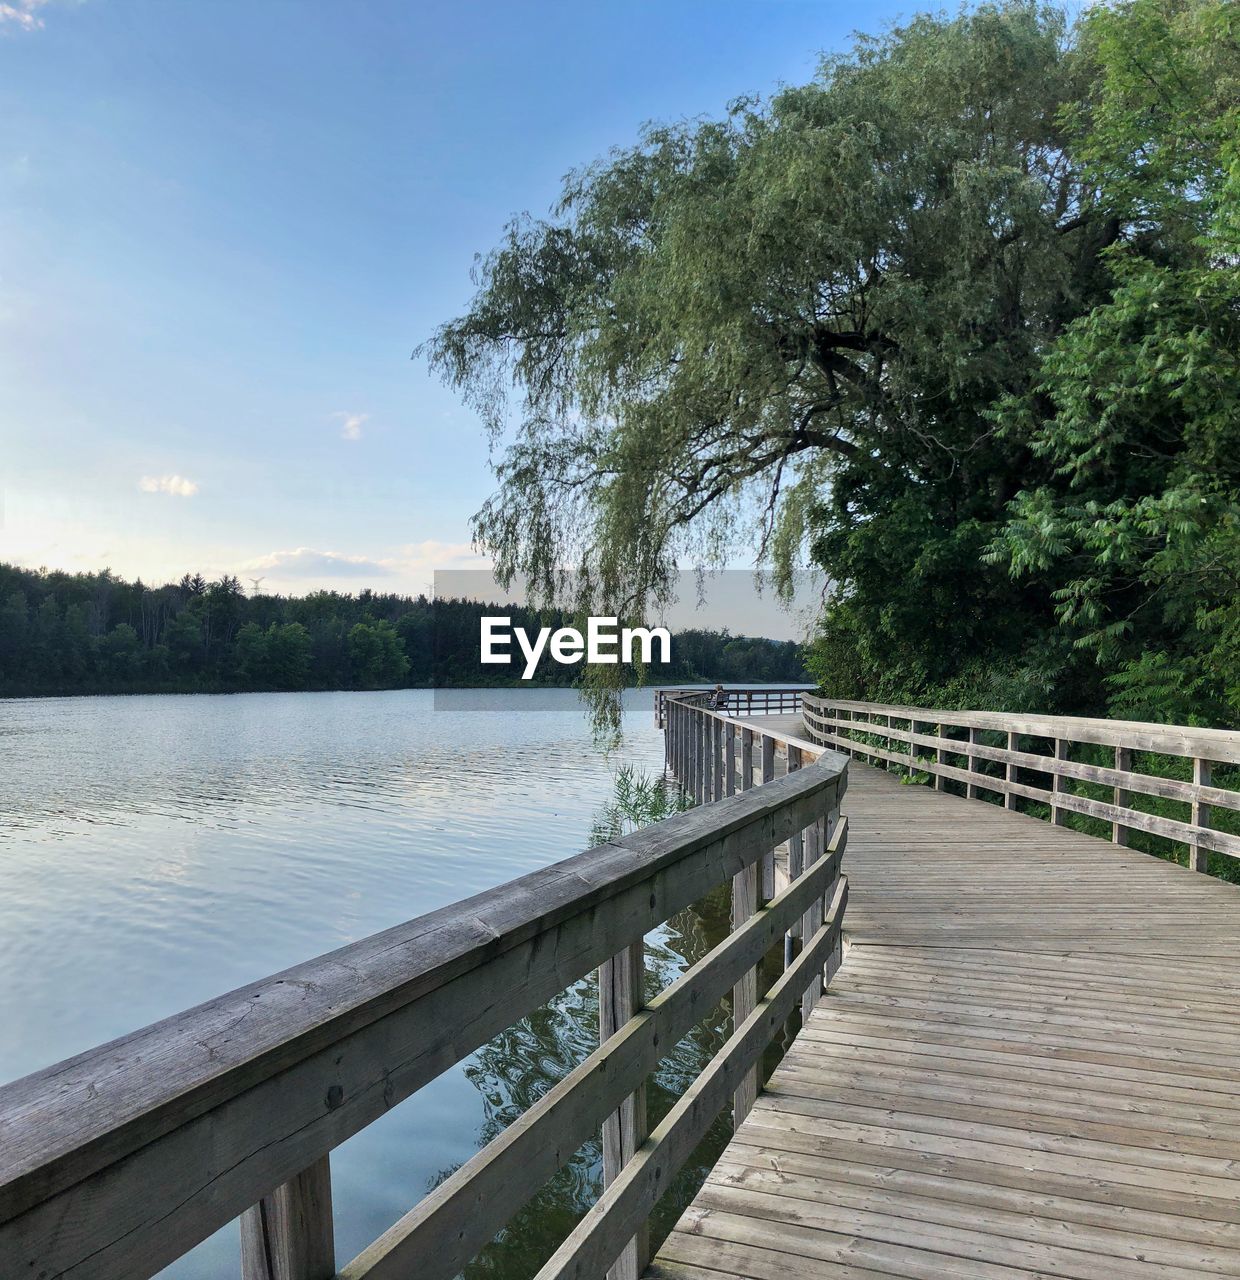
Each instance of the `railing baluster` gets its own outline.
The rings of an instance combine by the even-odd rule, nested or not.
[[[1055,804],[1052,799],[1051,810],[1051,822],[1056,825],[1066,825],[1068,811],[1061,806]],[[1071,743],[1068,739],[1057,738],[1055,742],[1055,760],[1059,761],[1067,759]],[[1064,786],[1064,777],[1059,770],[1055,769],[1053,776],[1053,783],[1052,790],[1055,795],[1066,790]]]
[[[295,1177],[277,1188],[241,1216],[240,1221],[242,1280],[330,1280],[336,1273],[329,1156],[324,1155]]]
[[[771,735],[763,734],[761,738],[761,777],[763,784],[774,780],[775,740]],[[773,849],[762,857],[762,883],[761,890],[764,898],[768,901],[775,896],[775,862]]]
[[[804,848],[803,833],[799,830],[793,832],[788,838],[787,849],[788,883],[800,877],[804,869]],[[785,968],[792,964],[798,949],[798,942],[805,937],[802,921],[798,921],[789,929],[785,942]],[[801,750],[795,746],[787,745],[787,772],[791,773],[801,768]]]
[[[1190,869],[1200,872],[1208,872],[1209,850],[1195,839],[1189,844],[1188,857],[1188,865]],[[1191,820],[1194,826],[1208,829],[1211,825],[1211,805],[1201,800],[1199,796],[1192,801],[1191,810]],[[1198,787],[1212,785],[1212,766],[1209,760],[1201,758],[1193,758],[1193,782]]]
[[[1005,780],[1009,788],[1004,791],[1004,808],[1011,810],[1015,810],[1017,806],[1017,796],[1010,790],[1010,786],[1016,782],[1016,768],[1010,759],[1005,763]],[[1019,737],[1016,733],[1008,731],[1007,736],[1007,751],[1012,752],[1018,750]]]
[[[935,758],[937,765],[941,767],[945,762],[945,753],[941,745],[935,748]],[[943,790],[945,779],[941,772],[936,771],[934,784],[936,790]],[[944,737],[944,724],[940,722],[935,726],[936,736],[941,741]]]
[[[968,771],[973,772],[980,772],[979,758],[970,750],[968,756]],[[968,739],[971,747],[977,745],[980,741],[981,729],[970,727],[968,733]],[[966,797],[972,799],[977,798],[979,793],[979,787],[970,781],[966,787]]]
[[[1117,771],[1130,772],[1132,767],[1132,750],[1122,747],[1116,747],[1114,751],[1114,766]],[[1118,845],[1125,845],[1129,844],[1130,828],[1116,820],[1112,824],[1112,842]],[[1113,793],[1113,802],[1117,808],[1129,808],[1129,791],[1117,784]]]
[[[736,791],[736,727],[730,720],[724,727],[724,796],[733,796]]]
[[[601,1044],[618,1032],[644,1005],[644,944],[638,941],[599,967],[599,1035]],[[602,1135],[604,1188],[611,1185],[645,1140],[648,1132],[646,1092],[644,1083],[629,1096],[619,1109],[604,1122]],[[649,1259],[649,1232],[644,1225],[627,1245],[607,1274],[609,1280],[638,1280]]]
[[[758,910],[759,882],[759,862],[754,862],[733,877],[731,915],[732,930],[739,928]],[[747,971],[733,987],[733,1027],[738,1028],[752,1014],[757,1005],[758,971],[756,967]],[[759,1071],[756,1063],[745,1075],[734,1093],[733,1102],[734,1127],[739,1128],[748,1114],[757,1098],[759,1087]]]
[[[804,830],[804,871],[808,870],[820,857],[825,846],[822,827],[823,819],[819,817]],[[823,901],[820,897],[813,903],[803,917],[801,923],[801,939],[811,939],[823,922]],[[802,1020],[807,1019],[823,992],[822,975],[820,970],[811,980],[802,996]]]

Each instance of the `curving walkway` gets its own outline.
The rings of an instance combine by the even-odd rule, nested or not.
[[[1088,836],[990,805],[912,786],[854,759],[844,809],[850,818],[848,948],[842,968],[713,1172],[647,1272],[664,1280],[813,1277],[835,1280],[1024,1280],[1031,1277],[1128,1280],[1240,1275],[1240,892],[1236,887]]]

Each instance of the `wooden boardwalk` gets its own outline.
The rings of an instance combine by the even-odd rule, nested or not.
[[[852,829],[844,867],[851,885],[845,963],[702,1189],[646,1273],[661,1280],[812,1277],[834,1280],[1021,1280],[1031,1277],[1125,1280],[1240,1275],[1240,891],[1233,885],[998,807],[912,786],[854,759],[844,807]]]

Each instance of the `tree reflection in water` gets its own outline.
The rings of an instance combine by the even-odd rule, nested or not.
[[[598,1044],[597,976],[592,974],[488,1043],[466,1064],[465,1073],[482,1095],[485,1110],[478,1145],[490,1142],[586,1057]],[[521,1280],[535,1274],[602,1191],[601,1145],[597,1135],[579,1149],[465,1271],[466,1280]],[[646,938],[647,997],[655,995],[720,941],[729,930],[729,887],[721,886],[702,901],[676,915]],[[657,1124],[727,1038],[731,1004],[725,1001],[697,1026],[660,1065],[648,1083],[650,1125]],[[598,814],[591,833],[594,844],[611,839],[688,806],[678,790],[626,767],[616,773],[614,799]],[[730,1118],[726,1113],[717,1120],[695,1154],[669,1186],[652,1219],[652,1241],[661,1241],[692,1197],[730,1136]]]

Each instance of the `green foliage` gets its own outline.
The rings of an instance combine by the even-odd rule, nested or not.
[[[681,789],[662,778],[650,775],[629,765],[621,765],[614,777],[614,801],[607,804],[596,819],[591,834],[591,844],[598,845],[618,838],[691,807],[691,802]]]
[[[1006,436],[1028,439],[1034,455],[1051,469],[1041,485],[1018,493],[988,558],[1050,594],[1062,633],[1096,663],[1108,712],[1151,719],[1235,721],[1240,712],[1235,659],[1240,623],[1240,95],[1240,14],[1233,5],[1183,0],[1136,0],[1090,12],[1083,37],[1099,64],[1099,85],[1079,112],[1081,164],[1124,232],[1106,256],[1114,284],[1109,298],[1072,323],[1046,353],[1033,388],[1002,400],[995,417]]]
[[[573,605],[635,615],[664,597],[679,563],[719,564],[749,552],[782,589],[806,549],[834,585],[809,665],[829,694],[1087,713],[1143,707],[1154,718],[1234,719],[1240,708],[1240,497],[1240,69],[1237,6],[1218,0],[1124,0],[1088,8],[1072,31],[1058,9],[1012,0],[950,16],[922,16],[825,61],[813,82],[735,104],[724,117],[649,128],[639,143],[571,176],[550,219],[518,221],[482,263],[472,306],[425,345],[433,366],[483,414],[496,440],[498,489],[476,517],[476,533],[504,573],[522,573],[547,600],[557,598],[563,565],[580,567]]]
[[[318,590],[307,597],[244,596],[235,577],[209,583],[200,574],[154,588],[111,575],[35,572],[0,563],[0,694],[201,691],[455,687],[518,682],[499,668],[479,666],[479,617],[500,611],[527,629],[565,624],[564,615],[466,600],[414,598],[363,591],[356,596]],[[661,682],[801,682],[805,677],[800,648],[795,644],[692,629],[673,636],[673,663],[651,667],[646,675]],[[534,683],[570,685],[578,678],[579,668],[549,664],[539,669]]]

